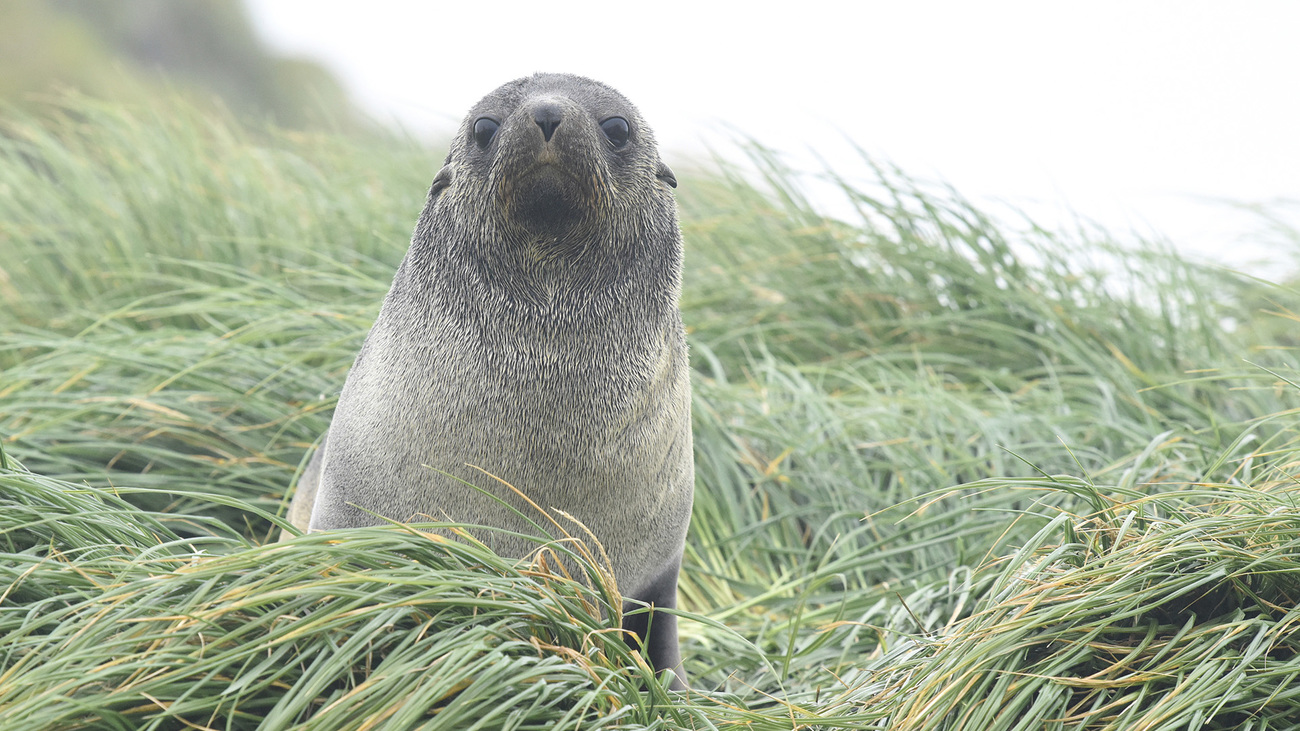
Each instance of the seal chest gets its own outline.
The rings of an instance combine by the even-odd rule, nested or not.
[[[677,181],[658,155],[651,131],[631,104],[615,90],[592,80],[570,75],[538,74],[500,86],[471,109],[431,187],[405,258],[344,386],[325,440],[300,480],[290,514],[297,526],[317,530],[382,524],[377,515],[402,522],[444,520],[487,525],[530,535],[549,522],[528,503],[571,514],[600,541],[624,597],[658,607],[675,607],[677,578],[694,493],[688,355],[679,308],[682,246],[671,189]],[[625,618],[624,627],[641,642],[654,668],[675,670],[674,687],[683,687],[674,616],[642,613]],[[537,544],[491,531],[475,535],[503,556],[525,557]],[[484,470],[519,489],[529,500],[484,475]]]

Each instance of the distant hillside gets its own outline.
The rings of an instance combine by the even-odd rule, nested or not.
[[[157,92],[162,86],[171,86],[199,99],[217,97],[239,116],[267,117],[286,127],[350,127],[360,122],[339,81],[322,65],[306,59],[277,56],[258,39],[241,0],[197,0],[189,3],[163,0],[10,0],[0,4],[0,100],[23,105],[53,89],[69,86],[103,99],[131,99]]]

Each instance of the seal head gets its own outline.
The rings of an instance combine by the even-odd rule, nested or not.
[[[557,243],[581,241],[597,230],[634,212],[634,202],[654,194],[649,188],[657,180],[675,187],[676,181],[668,167],[645,152],[655,150],[653,135],[624,98],[613,90],[593,82],[576,90],[568,77],[537,76],[523,84],[507,85],[480,102],[469,114],[450,159],[464,158],[468,175],[485,182],[495,200],[497,223],[516,235],[556,239]]]

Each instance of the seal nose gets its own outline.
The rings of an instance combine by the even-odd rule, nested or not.
[[[546,142],[550,141],[556,128],[560,125],[564,114],[558,105],[551,103],[541,105],[534,110],[534,119],[536,123],[542,131]]]

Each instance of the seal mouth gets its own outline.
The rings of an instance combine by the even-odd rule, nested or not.
[[[585,175],[562,163],[554,151],[546,150],[527,166],[513,175],[504,176],[499,189],[504,215],[531,233],[551,236],[560,235],[581,226],[598,214],[602,199],[595,176]]]
[[[517,176],[506,193],[505,200],[508,214],[527,229],[547,233],[555,233],[572,227],[590,213],[591,203],[589,196],[582,191],[580,181],[561,165],[539,162]]]

